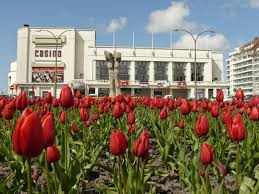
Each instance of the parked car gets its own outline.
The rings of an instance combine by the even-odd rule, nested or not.
[[[164,97],[165,99],[168,98],[173,99],[173,95],[165,95]]]

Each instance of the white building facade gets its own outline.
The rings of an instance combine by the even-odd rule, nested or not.
[[[244,91],[245,95],[259,95],[259,37],[255,38],[250,42],[242,46],[243,47],[236,48],[231,52],[229,53],[229,57],[227,60],[227,77],[230,84],[230,95],[234,95],[237,88],[242,88]]]
[[[120,65],[119,82],[121,93],[125,95],[130,94],[136,96],[157,96],[172,95],[175,97],[180,97],[194,98],[195,79],[194,70],[194,50],[184,49],[158,48],[122,47],[104,46],[96,46],[96,30],[53,28],[34,28],[26,25],[18,29],[17,46],[17,59],[15,63],[12,62],[8,80],[9,88],[8,94],[17,93],[21,91],[26,91],[29,96],[44,96],[46,92],[51,91],[54,95],[54,88],[55,70],[57,70],[57,97],[59,94],[63,84],[69,84],[75,91],[79,90],[86,95],[93,94],[100,96],[109,94],[108,68],[107,68],[104,54],[104,50],[112,53],[117,52],[121,52],[122,60]],[[196,78],[197,98],[208,98],[216,96],[217,89],[221,89],[228,88],[228,83],[223,81],[223,54],[214,52],[210,50],[197,50],[197,71]],[[16,85],[15,90],[10,90],[11,87]],[[55,68],[56,60],[57,55],[57,69]]]

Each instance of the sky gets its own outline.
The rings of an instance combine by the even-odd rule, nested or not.
[[[195,35],[204,30],[212,30],[217,33],[211,34],[205,34],[198,38],[198,48],[205,48],[224,53],[224,60],[226,60],[228,53],[235,48],[241,46],[245,43],[251,41],[254,37],[259,36],[259,0],[152,0],[97,0],[93,1],[81,0],[72,1],[70,0],[46,0],[42,1],[28,0],[9,0],[1,2],[0,11],[0,22],[1,26],[0,31],[0,93],[7,92],[8,73],[10,68],[10,63],[16,60],[17,36],[17,28],[24,24],[28,24],[32,27],[68,27],[88,29],[96,29],[97,45],[112,45],[113,42],[112,35],[115,31],[115,42],[116,46],[132,46],[132,35],[134,31],[135,43],[135,47],[152,47],[151,36],[153,32],[154,47],[192,48],[193,45],[189,35],[184,33],[176,32],[171,33],[172,40],[171,45],[169,33],[174,29],[179,28],[189,30]]]

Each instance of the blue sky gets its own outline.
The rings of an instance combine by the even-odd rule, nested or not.
[[[0,22],[1,26],[0,35],[0,92],[6,92],[7,84],[7,74],[9,70],[9,63],[16,60],[16,38],[17,28],[25,23],[31,26],[60,27],[93,28],[97,30],[97,45],[112,45],[112,31],[116,31],[116,45],[132,45],[132,33],[135,32],[135,46],[151,46],[151,32],[154,31],[154,47],[169,47],[169,33],[170,29],[179,28],[185,28],[196,34],[205,29],[212,29],[218,33],[213,35],[207,34],[200,39],[198,44],[200,48],[207,48],[223,52],[226,60],[227,54],[230,50],[247,42],[259,34],[258,19],[259,21],[259,0],[181,0],[132,0],[128,1],[118,0],[97,0],[93,1],[79,0],[75,1],[67,0],[46,0],[42,1],[28,0],[11,0],[1,2],[0,11]],[[172,44],[174,48],[184,47],[189,48],[191,43],[187,35],[175,32],[172,34],[173,40]]]

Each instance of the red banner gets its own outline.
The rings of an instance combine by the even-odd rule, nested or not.
[[[128,86],[129,84],[129,80],[119,80],[119,86]]]
[[[187,86],[186,81],[179,81],[177,85],[178,87],[182,88],[186,88]]]

